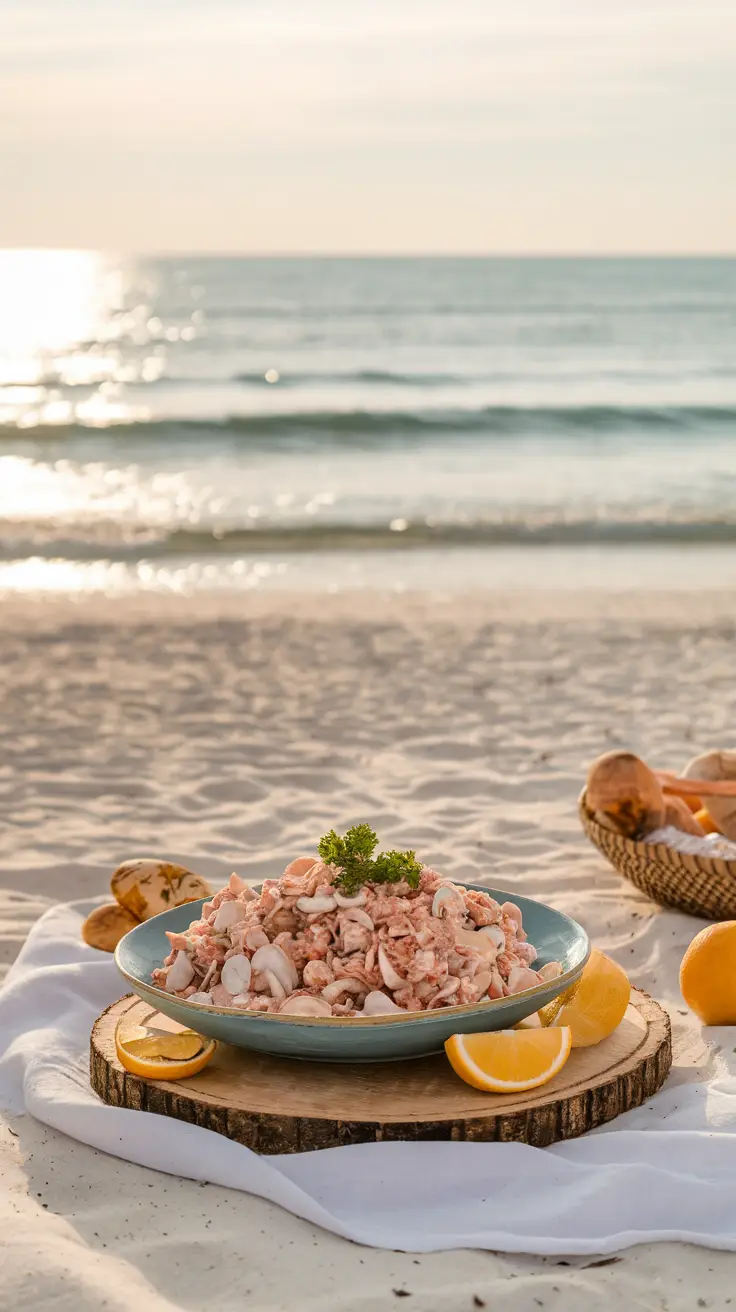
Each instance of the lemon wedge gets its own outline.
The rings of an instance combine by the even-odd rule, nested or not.
[[[179,1080],[198,1074],[210,1060],[216,1049],[215,1041],[201,1036],[190,1030],[171,1032],[142,1027],[126,1028],[124,1020],[118,1024],[115,1036],[116,1055],[121,1065],[128,1071],[143,1078],[158,1080]]]
[[[590,1046],[599,1042],[613,1033],[622,1021],[630,1001],[631,986],[626,973],[620,965],[598,950],[593,949],[579,982],[560,997],[539,1011],[543,1026],[568,1027],[572,1034],[572,1046],[576,1048]]]
[[[453,1036],[445,1043],[446,1053],[455,1072],[467,1083],[481,1090],[502,1093],[519,1092],[535,1088],[549,1081],[562,1069],[570,1054],[572,1037],[569,1028],[548,1028],[544,1029],[519,1029]]]

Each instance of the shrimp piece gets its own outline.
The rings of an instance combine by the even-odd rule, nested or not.
[[[383,985],[381,973],[375,963],[371,969],[367,968],[367,956],[363,959],[359,953],[354,956],[346,959],[335,958],[333,962],[333,969],[335,981],[344,977],[355,979],[365,984],[368,991],[372,990]]]
[[[508,978],[510,971],[515,967],[521,965],[521,962],[514,952],[505,951],[497,956],[495,963],[502,977]]]
[[[308,989],[321,991],[326,986],[334,981],[334,973],[324,960],[308,960],[303,969],[303,980]]]
[[[271,912],[267,914],[264,920],[264,927],[270,934],[275,935],[287,932],[294,934],[299,930],[300,926],[299,918],[293,909],[282,902]]]
[[[488,990],[488,996],[492,999],[498,999],[505,996],[504,985],[501,975],[495,964],[491,971],[491,978]]]
[[[308,925],[304,931],[303,940],[308,960],[314,960],[326,957],[332,941],[332,937],[329,927],[323,923],[316,922]]]
[[[366,953],[372,942],[372,931],[361,925],[346,919],[340,914],[339,919],[343,951],[347,955],[358,952]]]
[[[447,964],[438,962],[436,955],[431,949],[421,949],[413,955],[413,959],[409,962],[407,970],[407,979],[409,983],[413,984],[425,979],[434,984],[438,983],[441,975],[448,976]]]
[[[507,901],[501,905],[501,912],[516,925],[517,933],[523,929],[522,920],[522,913],[520,908],[514,903]]]
[[[292,877],[300,879],[307,874],[317,862],[317,858],[313,857],[300,857],[291,861],[284,870],[281,880],[282,885]]]
[[[515,946],[515,954],[522,963],[530,966],[536,961],[538,954],[537,950],[531,943],[525,942],[518,942]]]
[[[464,895],[467,913],[478,927],[495,924],[498,918],[498,912],[496,904],[485,895],[475,890],[468,890]]]
[[[447,981],[427,1004],[427,1009],[435,1009],[442,1006],[456,1005],[458,999],[457,995],[462,986],[460,980],[450,977]]]
[[[395,990],[393,994],[393,999],[399,1007],[407,1011],[420,1011],[425,1010],[425,1006],[422,1000],[414,991],[410,986],[404,988]]]
[[[165,931],[166,935],[170,942],[172,949],[177,950],[190,951],[193,946],[187,934],[169,931]]]

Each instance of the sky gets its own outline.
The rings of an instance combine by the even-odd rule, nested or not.
[[[124,251],[238,251],[258,253],[722,253],[736,250],[736,4],[730,0],[333,0],[3,0],[0,17],[0,246],[99,248]]]

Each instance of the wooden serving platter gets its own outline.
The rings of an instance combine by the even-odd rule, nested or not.
[[[149,1081],[126,1072],[115,1057],[115,1027],[122,1016],[133,1023],[180,1028],[132,994],[111,1005],[96,1021],[91,1036],[91,1087],[110,1105],[167,1115],[213,1130],[262,1154],[287,1153],[382,1140],[518,1141],[541,1147],[582,1134],[641,1104],[662,1086],[672,1065],[669,1015],[648,995],[633,989],[631,1004],[622,1023],[612,1037],[593,1047],[574,1050],[560,1074],[539,1089],[511,1096],[482,1093],[457,1078],[444,1054],[401,1062],[353,1066],[298,1062],[221,1044],[209,1065],[197,1076],[177,1082]]]

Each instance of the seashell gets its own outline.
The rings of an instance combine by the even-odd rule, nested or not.
[[[95,908],[86,919],[81,928],[81,936],[89,946],[105,952],[113,952],[120,940],[140,922],[127,909],[115,903]]]
[[[333,982],[334,976],[332,969],[324,961],[318,960],[310,960],[304,965],[302,976],[304,985],[309,988],[315,987],[320,989]]]
[[[341,893],[336,888],[332,894],[338,907],[343,908],[355,908],[365,905],[367,898],[365,890],[361,888],[358,893],[352,896],[347,896]]]
[[[247,930],[244,941],[247,949],[254,952],[261,946],[268,946],[270,941],[266,933],[262,928],[255,926]]]
[[[277,1000],[286,998],[287,994],[290,990],[282,985],[280,978],[272,970],[266,970],[264,973],[269,986],[270,994]]]
[[[398,1013],[403,1010],[386,994],[379,990],[375,990],[367,994],[360,1014],[368,1016],[373,1016]]]
[[[406,982],[397,972],[392,965],[387,955],[383,944],[379,944],[378,951],[378,963],[381,974],[385,984],[388,988],[392,989],[405,987]]]
[[[191,961],[186,952],[179,951],[173,963],[168,969],[164,988],[168,992],[178,992],[184,989],[191,983],[195,973]]]
[[[537,973],[527,967],[517,966],[513,966],[509,972],[507,984],[509,994],[517,993],[533,987],[539,984],[539,979]]]
[[[343,977],[325,986],[322,990],[321,995],[328,1003],[333,1004],[342,993],[356,994],[365,992],[367,986],[359,980],[348,977]]]
[[[229,891],[246,901],[256,900],[257,895],[254,891],[237,873],[233,872],[230,876],[228,884]]]
[[[499,926],[493,925],[489,925],[480,927],[474,931],[475,939],[481,938],[489,942],[499,951],[503,949],[505,945],[505,936],[503,931]],[[485,952],[486,948],[479,948],[478,950]]]
[[[298,986],[298,975],[290,959],[282,949],[272,944],[258,948],[251,959],[252,966],[255,971],[274,974],[282,986],[286,995]]]
[[[144,921],[172,907],[211,896],[212,891],[209,885],[203,878],[180,866],[152,858],[126,861],[116,869],[111,878],[111,890],[117,902],[139,920]]]
[[[187,1001],[200,1005],[213,1005],[212,995],[206,991],[199,991],[189,996]]]
[[[245,909],[243,905],[237,901],[228,901],[222,903],[218,908],[212,923],[215,931],[220,932],[228,930],[238,923],[245,919]]]
[[[344,913],[345,918],[350,921],[358,924],[372,931],[376,928],[369,914],[359,908],[347,909]]]
[[[301,897],[297,900],[296,905],[298,909],[306,914],[316,914],[328,912],[334,910],[337,905],[336,898],[332,895],[323,895],[310,897],[306,896]]]
[[[586,787],[586,801],[589,809],[606,817],[607,827],[631,839],[638,839],[663,825],[665,810],[665,801],[662,788],[654,774],[637,756],[630,752],[614,751],[601,756],[589,769]]]
[[[686,778],[705,781],[736,780],[736,751],[730,750],[708,752],[691,760],[683,773]],[[729,839],[736,840],[736,797],[707,795],[707,809],[721,832]]]
[[[452,902],[456,902],[464,914],[465,910],[465,903],[461,893],[454,885],[444,884],[439,887],[434,896],[432,904],[432,915],[439,918],[447,913],[448,909]]]
[[[461,928],[456,931],[455,940],[456,945],[471,948],[483,956],[491,965],[495,960],[496,956],[505,944],[505,936],[498,926],[483,926],[477,929],[470,930]]]
[[[297,1015],[318,1017],[331,1016],[332,1012],[331,1005],[322,998],[318,997],[299,996],[285,1001],[279,1009],[279,1014]]]
[[[249,988],[252,974],[252,968],[251,963],[245,955],[235,955],[224,962],[221,972],[221,982],[231,995],[236,995]]]

